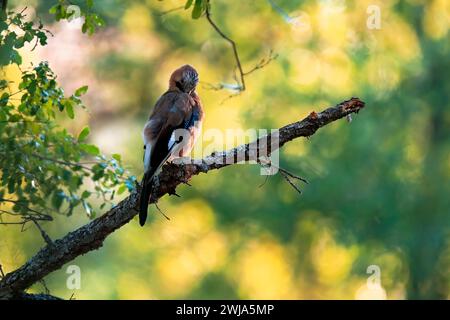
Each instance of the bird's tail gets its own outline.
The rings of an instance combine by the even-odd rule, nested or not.
[[[155,171],[153,168],[149,168],[149,169],[145,174],[143,179],[142,188],[140,196],[139,224],[143,227],[145,223],[147,218],[147,213],[151,191],[151,181],[154,175]]]
[[[156,168],[152,168],[150,164],[151,149],[152,149],[150,144],[146,144],[144,147],[144,164],[145,172],[144,177],[142,181],[142,188],[140,198],[139,222],[142,227],[146,222],[147,216],[148,205],[151,192],[151,181],[156,171]]]
[[[141,193],[140,198],[139,222],[142,227],[145,223],[147,218],[147,213],[151,191],[152,181],[155,173],[159,172],[164,163],[169,159],[172,153],[173,149],[177,146],[179,142],[175,142],[169,149],[167,153],[164,158],[160,161],[158,165],[152,167],[150,163],[150,155],[151,145],[146,145],[145,150],[144,161],[145,169],[146,169],[143,180]]]

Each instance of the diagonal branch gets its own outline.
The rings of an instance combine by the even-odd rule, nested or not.
[[[74,231],[46,246],[19,268],[5,275],[0,282],[0,299],[10,299],[22,295],[24,290],[50,273],[60,268],[66,263],[83,254],[101,247],[105,238],[117,229],[130,221],[138,213],[137,208],[139,201],[140,186],[116,206],[101,216]],[[178,185],[188,182],[193,176],[236,163],[242,153],[246,154],[245,159],[258,161],[260,139],[224,152],[215,153],[200,160],[177,165],[169,164],[163,167],[163,171],[159,176],[159,182],[153,186],[153,192],[150,202],[155,203],[158,199],[167,194],[174,194]],[[364,103],[356,97],[329,108],[319,113],[313,112],[302,120],[285,126],[279,129],[276,138],[273,134],[265,138],[278,139],[279,144],[267,146],[269,154],[293,139],[311,136],[320,128],[332,122],[347,116],[352,113],[357,113],[364,107]]]

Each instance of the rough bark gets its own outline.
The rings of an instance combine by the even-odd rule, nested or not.
[[[137,214],[140,186],[115,207],[87,224],[69,233],[62,238],[44,247],[34,256],[18,269],[7,274],[0,282],[0,299],[10,299],[23,295],[24,290],[50,273],[60,268],[66,263],[83,254],[101,247],[105,238],[117,229],[127,223]],[[176,165],[172,164],[165,165],[157,181],[153,186],[150,202],[155,203],[158,199],[167,194],[175,194],[175,190],[178,185],[189,181],[192,176],[212,170],[221,168],[238,162],[243,154],[247,160],[258,160],[258,154],[260,138],[256,141],[222,152],[212,154],[200,160]],[[356,97],[336,105],[319,113],[313,112],[307,117],[300,121],[290,124],[279,129],[278,136],[269,136],[273,142],[277,138],[280,143],[269,146],[269,152],[282,147],[285,143],[300,137],[308,137],[312,135],[320,128],[331,122],[342,118],[352,113],[357,113],[364,107],[364,103]]]

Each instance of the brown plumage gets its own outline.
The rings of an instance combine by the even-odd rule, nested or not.
[[[191,65],[184,65],[172,73],[169,82],[169,89],[158,99],[144,128],[143,135],[145,152],[144,157],[144,174],[143,185],[140,198],[140,206],[139,219],[141,227],[145,224],[149,199],[151,190],[151,181],[165,162],[177,157],[182,157],[186,156],[191,152],[201,128],[202,122],[204,117],[200,99],[195,91],[196,86],[198,82],[198,73]]]

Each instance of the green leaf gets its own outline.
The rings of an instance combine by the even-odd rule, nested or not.
[[[112,158],[120,162],[121,160],[121,155],[119,154],[112,154]]]
[[[10,97],[9,93],[5,92],[4,92],[1,97],[0,100],[0,105],[5,105],[7,104],[9,100],[9,95]]]
[[[86,139],[90,132],[90,131],[89,127],[85,127],[85,129],[84,127],[78,136],[78,142],[82,142]]]
[[[94,145],[86,144],[81,144],[79,145],[80,149],[89,154],[96,156],[100,154],[100,151],[98,147]]]
[[[18,49],[23,47],[25,42],[25,37],[18,37],[14,45],[14,48]]]
[[[91,194],[92,193],[86,190],[82,193],[82,196],[81,194],[82,199],[84,199],[88,198]]]
[[[9,121],[10,122],[18,122],[23,119],[22,118],[21,116],[17,114],[14,114],[10,116]]]
[[[4,30],[7,30],[8,26],[8,24],[6,22],[2,21],[0,21],[0,32]]]
[[[7,88],[8,85],[8,81],[4,80],[0,80],[0,90],[2,90],[6,88]]]
[[[50,14],[56,14],[57,12],[58,10],[59,12],[59,7],[61,6],[60,4],[56,4],[50,8],[49,11]]]
[[[127,186],[124,184],[122,184],[119,188],[117,192],[118,195],[119,193],[119,195],[123,193],[127,190]]]
[[[8,193],[13,194],[15,190],[15,182],[16,182],[14,178],[15,177],[10,177],[9,181],[8,182]]]
[[[32,33],[28,31],[24,34],[24,37],[25,41],[30,42],[32,41],[34,37]]]
[[[64,195],[61,190],[57,190],[57,191],[53,193],[52,200],[52,204],[54,208],[58,210],[61,206],[63,202],[64,198]]]
[[[191,6],[193,2],[193,0],[188,0],[185,5],[184,9],[189,9]]]
[[[194,8],[193,9],[192,14],[192,18],[195,19],[196,19],[200,18],[203,12],[202,0],[195,0]]]
[[[87,92],[88,88],[88,86],[86,85],[84,86],[83,86],[77,89],[74,94],[75,96],[79,97]]]
[[[14,63],[18,65],[21,65],[22,63],[22,58],[18,52],[19,51],[13,50],[11,52],[10,58],[12,63]]]
[[[66,103],[65,105],[67,116],[68,114],[69,118],[74,119],[75,115],[74,114],[74,110],[72,104],[73,103]]]
[[[7,120],[7,116],[5,112],[0,108],[0,123],[5,122]]]

